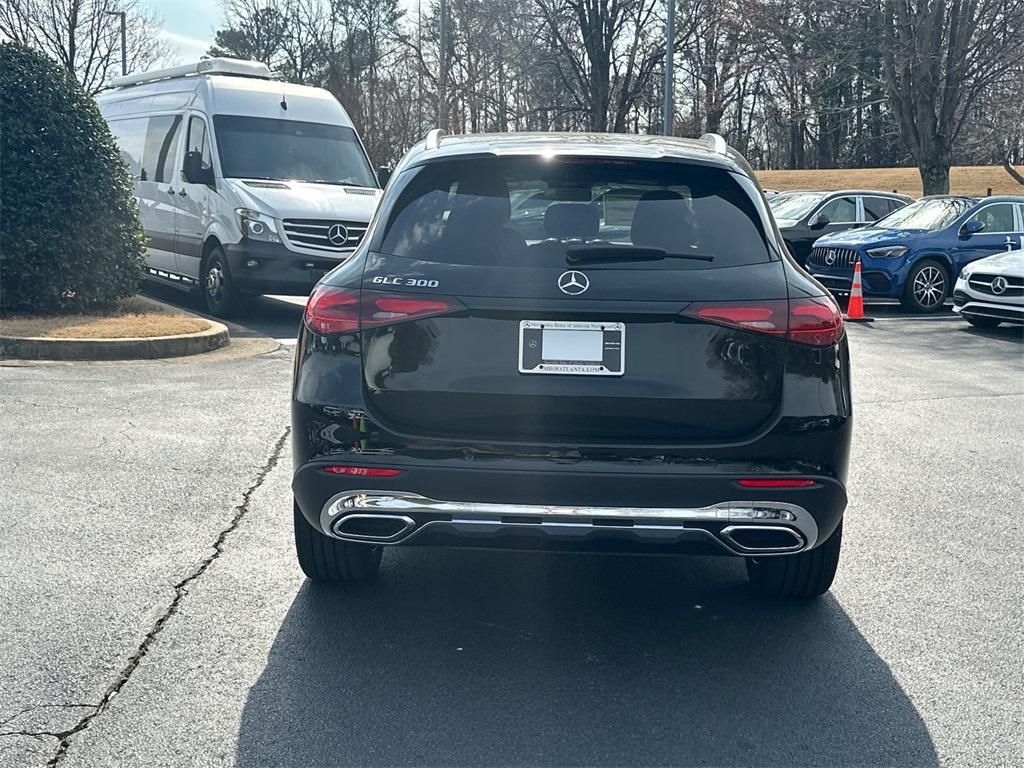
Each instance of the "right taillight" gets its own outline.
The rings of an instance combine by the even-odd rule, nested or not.
[[[775,300],[756,302],[695,302],[682,311],[682,315],[698,320],[789,339],[796,342],[816,346],[828,346],[834,344],[842,334],[842,316],[834,302],[826,298],[804,298],[791,300]]]
[[[453,298],[445,297],[387,294],[321,285],[312,294],[307,304],[305,318],[311,329],[320,334],[335,334],[354,333],[363,329],[390,325],[464,310],[465,306]]]
[[[789,325],[786,337],[794,341],[815,346],[831,346],[841,337],[843,329],[843,318],[836,304],[828,298],[806,298],[789,301]]]

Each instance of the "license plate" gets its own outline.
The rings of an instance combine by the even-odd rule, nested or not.
[[[621,323],[606,322],[540,321],[520,321],[519,356],[519,372],[526,374],[592,375],[597,376],[619,376],[624,373],[625,325]]]

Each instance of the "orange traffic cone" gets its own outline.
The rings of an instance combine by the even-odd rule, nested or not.
[[[853,279],[847,309],[844,320],[848,322],[871,322],[874,320],[865,316],[864,309],[862,283],[861,271],[862,267],[859,259],[855,262]]]

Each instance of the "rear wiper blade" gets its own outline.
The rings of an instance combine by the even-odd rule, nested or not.
[[[672,252],[659,248],[609,243],[607,244],[585,244],[571,245],[566,248],[566,260],[572,264],[590,263],[608,261],[649,261],[669,258],[713,262],[715,257],[705,254]]]

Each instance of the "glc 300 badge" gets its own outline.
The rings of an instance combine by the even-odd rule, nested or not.
[[[563,273],[559,276],[557,284],[560,290],[564,293],[570,295],[577,295],[581,294],[587,290],[589,286],[589,279],[584,273],[572,270]]]

